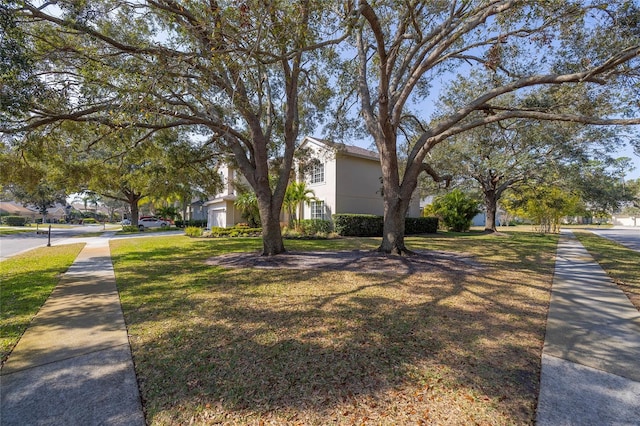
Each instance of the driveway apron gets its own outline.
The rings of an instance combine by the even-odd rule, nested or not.
[[[0,422],[3,426],[14,425],[145,425],[125,324],[115,282],[115,277],[107,238],[91,238],[38,313],[12,352],[1,371],[1,413]]]

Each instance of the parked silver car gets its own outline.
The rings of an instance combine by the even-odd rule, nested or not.
[[[143,217],[138,220],[138,228],[142,231],[147,228],[155,228],[159,227],[164,228],[169,228],[169,222],[165,220],[154,217]]]

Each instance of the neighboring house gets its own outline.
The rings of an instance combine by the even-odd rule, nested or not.
[[[207,213],[207,209],[205,206],[205,201],[198,199],[193,199],[187,207],[186,213],[185,220],[208,220]]]
[[[307,167],[303,176],[298,177],[305,180],[309,189],[313,190],[316,200],[302,207],[301,219],[317,219],[332,220],[332,214],[368,214],[383,215],[384,211],[382,192],[382,173],[379,158],[377,153],[355,146],[331,142],[310,137],[305,137],[299,148],[310,149],[312,162],[306,159]],[[407,216],[412,217],[420,217],[419,200],[417,194],[412,200]]]
[[[29,217],[33,221],[36,217],[40,216],[37,212],[32,210],[25,207],[21,204],[15,202],[7,201],[0,201],[0,215],[20,216],[25,217]]]
[[[25,206],[15,202],[8,202],[2,201],[0,204],[0,214],[5,215],[12,215],[26,217],[30,218],[32,222],[42,219],[42,214],[37,209],[37,208],[31,205]],[[64,222],[66,215],[65,206],[57,203],[53,206],[48,208],[45,220],[46,223]]]
[[[237,180],[242,179],[242,175],[238,172],[226,166],[222,166],[219,171],[221,175],[223,183],[223,190],[211,199],[205,202],[203,206],[207,213],[207,228],[218,227],[231,227],[238,223],[244,222],[239,210],[234,205],[237,194],[233,184]]]
[[[613,225],[619,226],[634,227],[640,227],[640,216],[618,215],[613,215],[612,218]]]

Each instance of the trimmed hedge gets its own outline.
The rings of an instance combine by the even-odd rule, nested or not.
[[[335,232],[342,236],[379,237],[381,237],[383,232],[383,216],[359,214],[337,214],[333,216]],[[432,217],[421,217],[417,218],[405,218],[405,235],[428,233],[436,233],[438,228],[438,218]]]
[[[405,218],[405,234],[408,235],[428,233],[437,233],[439,219],[436,217],[420,217],[416,218]]]
[[[234,226],[236,227],[228,228],[214,227],[208,232],[202,235],[204,236],[215,237],[258,237],[262,235],[262,228],[250,228],[246,226]]]
[[[24,226],[28,222],[28,218],[27,217],[17,216],[6,216],[2,218],[2,219],[5,224],[9,226]]]
[[[360,214],[335,214],[333,216],[334,228],[336,233],[342,236],[360,236],[364,237],[371,236],[375,237],[382,236],[383,230],[383,216]]]
[[[174,223],[177,228],[195,227],[204,228],[207,226],[207,220],[191,220],[187,221],[179,220],[175,220]]]

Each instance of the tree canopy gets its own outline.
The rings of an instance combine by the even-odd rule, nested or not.
[[[300,133],[316,129],[328,107],[335,105],[335,122],[362,126],[377,145],[383,172],[384,230],[380,251],[404,254],[404,218],[420,174],[440,175],[427,158],[432,149],[452,137],[509,120],[554,121],[602,126],[640,124],[640,29],[640,7],[630,0],[549,0],[534,2],[515,0],[432,1],[428,0],[352,0],[200,1],[150,0],[144,3],[121,0],[72,1],[62,0],[54,2],[11,1],[2,7],[2,24],[11,34],[3,39],[2,64],[15,64],[17,72],[1,75],[22,93],[16,106],[4,106],[0,132],[33,141],[32,131],[51,136],[70,121],[84,125],[79,134],[93,149],[122,134],[135,146],[164,130],[186,128],[195,142],[229,158],[245,177],[257,196],[263,231],[263,254],[276,254],[284,251],[279,219]],[[46,89],[46,96],[31,93],[23,83],[33,78]],[[269,184],[270,161],[279,156],[280,166],[275,184]],[[78,137],[62,141],[60,146],[77,145]],[[346,121],[354,104],[358,119]],[[329,103],[334,88],[340,97]],[[399,164],[402,152],[406,153],[405,165]],[[128,137],[135,128],[136,138]]]
[[[638,124],[638,75],[640,40],[637,24],[639,12],[635,4],[628,1],[564,1],[523,2],[513,0],[436,2],[430,1],[379,1],[355,0],[350,2],[351,11],[357,18],[351,40],[356,60],[345,62],[342,80],[348,85],[355,87],[365,127],[377,146],[382,164],[385,208],[384,236],[379,251],[405,253],[403,219],[421,172],[429,171],[427,155],[434,147],[451,137],[485,125],[511,119],[550,120],[600,125]],[[398,158],[399,146],[407,144],[406,167],[400,168]],[[448,96],[436,104],[440,90],[450,88],[459,96]]]
[[[328,80],[318,67],[320,48],[333,42],[335,22],[325,19],[330,12],[321,1],[308,0],[260,2],[219,1],[179,3],[173,0],[155,0],[142,3],[106,0],[89,2],[61,1],[55,3],[23,2],[12,10],[23,23],[21,28],[31,43],[32,55],[40,76],[54,92],[47,102],[29,105],[24,114],[9,120],[2,126],[4,131],[23,132],[69,120],[96,125],[95,142],[133,127],[142,129],[141,141],[160,130],[187,126],[222,153],[230,154],[257,195],[262,219],[265,255],[284,251],[279,225],[279,217],[299,132],[313,124],[326,105]],[[283,157],[283,167],[273,190],[268,180],[269,159],[276,155]]]

